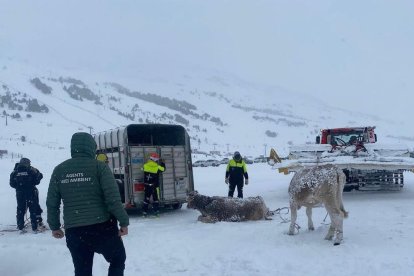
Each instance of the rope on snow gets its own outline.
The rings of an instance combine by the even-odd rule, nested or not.
[[[283,207],[279,208],[275,209],[277,210],[270,211],[267,213],[271,216],[278,215],[279,217],[282,221],[281,223],[285,223],[290,222],[290,220],[283,217],[289,214],[289,207]]]

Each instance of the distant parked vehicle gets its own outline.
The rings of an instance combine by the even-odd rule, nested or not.
[[[254,159],[254,163],[267,163],[267,158],[265,157],[258,157]]]
[[[204,160],[199,160],[195,162],[194,162],[192,166],[195,167],[206,167],[206,161]]]
[[[220,164],[226,164],[227,165],[229,161],[229,158],[223,158],[220,162]]]
[[[220,161],[212,159],[208,159],[210,160],[206,160],[205,162],[207,166],[210,166],[217,167],[221,164]]]
[[[243,161],[247,164],[253,164],[253,161],[250,159],[246,157],[242,159],[245,160]]]

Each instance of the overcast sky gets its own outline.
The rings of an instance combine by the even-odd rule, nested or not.
[[[112,74],[132,76],[144,68],[155,73],[197,67],[220,70],[235,74],[247,80],[276,85],[298,92],[315,95],[334,105],[342,105],[347,108],[355,107],[368,112],[399,118],[407,116],[406,110],[413,100],[414,30],[414,1],[357,0],[339,1],[233,0],[159,0],[143,1],[135,0],[101,1],[60,0],[16,1],[0,0],[0,56],[10,58],[25,59],[30,62],[75,69],[79,68]]]

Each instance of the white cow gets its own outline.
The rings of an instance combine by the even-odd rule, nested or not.
[[[296,172],[290,183],[289,188],[291,216],[291,222],[288,234],[293,235],[295,230],[297,215],[297,211],[301,206],[305,206],[308,219],[308,230],[314,230],[312,218],[312,208],[323,203],[331,219],[331,225],[325,239],[330,240],[335,236],[334,245],[339,245],[343,238],[343,218],[347,218],[348,214],[343,207],[342,194],[346,179],[346,175],[337,166],[330,164],[311,167],[304,168]]]

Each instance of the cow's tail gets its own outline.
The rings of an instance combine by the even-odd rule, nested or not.
[[[346,218],[348,217],[348,213],[345,209],[343,203],[342,195],[344,186],[345,186],[346,181],[346,177],[342,170],[338,168],[337,169],[337,182],[339,187],[337,190],[337,198],[339,202],[340,211],[341,211],[344,218]]]

